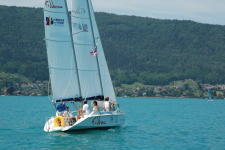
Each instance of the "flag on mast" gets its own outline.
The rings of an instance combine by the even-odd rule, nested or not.
[[[90,50],[90,55],[93,56],[98,56],[97,49],[97,47],[95,47],[91,52]]]

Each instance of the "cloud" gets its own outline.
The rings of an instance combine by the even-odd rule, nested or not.
[[[0,0],[0,5],[13,6],[25,7],[23,6],[27,7],[43,7],[44,1],[46,0]]]
[[[103,10],[107,12],[132,15],[143,16],[153,17],[154,18],[171,19],[192,20],[205,23],[217,24],[221,24],[225,25],[225,19],[221,19],[223,18],[223,14],[225,14],[225,1],[223,0],[171,0],[167,1],[163,0],[112,0],[105,2],[105,0],[93,0],[94,4],[95,7],[97,11],[101,11]]]
[[[167,19],[175,19],[188,20],[192,20],[205,23],[218,24],[225,25],[225,20],[223,16],[225,13],[225,0],[166,0],[168,1],[162,0],[92,0],[94,7],[96,11],[107,12],[118,14],[132,15],[148,17]],[[43,7],[44,0],[0,0],[0,5],[7,5],[11,6],[14,5],[18,6],[39,7]],[[71,0],[67,0],[68,2],[68,6],[71,7]]]

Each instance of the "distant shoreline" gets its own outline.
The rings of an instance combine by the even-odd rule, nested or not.
[[[165,98],[172,99],[179,99],[183,100],[188,99],[194,99],[198,100],[196,99],[203,100],[225,100],[225,98],[220,99],[216,98],[214,99],[210,99],[202,97],[203,98],[199,97],[198,98],[190,97],[170,97],[166,96],[162,97],[131,97],[126,96],[128,97],[116,97],[119,98],[150,98],[154,99],[155,98],[155,99],[160,98],[167,99]],[[38,96],[24,95],[0,95],[0,97],[50,97],[48,96]]]
[[[140,83],[136,83],[128,85],[129,84],[123,84],[118,87],[115,87],[115,90],[117,97],[125,97],[123,98],[129,97],[158,98],[179,98],[183,99],[188,98],[195,98],[208,99],[208,92],[209,87],[211,90],[211,94],[213,99],[224,99],[225,95],[225,85],[218,85],[200,84],[194,80],[188,79],[187,80],[175,81],[168,85],[144,85]],[[0,91],[0,95],[5,96],[45,96],[49,95],[49,91],[51,91],[48,86],[50,82],[46,81],[35,81],[37,82],[24,81],[19,83],[13,80],[16,80],[12,78],[9,79],[11,80],[7,80],[8,84],[9,85],[2,86]]]

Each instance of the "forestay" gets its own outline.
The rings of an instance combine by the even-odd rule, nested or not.
[[[65,0],[45,0],[44,14],[45,32],[48,61],[50,75],[53,98],[55,100],[73,98],[80,97],[79,78],[77,74],[76,60],[75,57],[72,39],[72,35],[70,30],[70,26],[68,16],[68,11],[67,6]]]

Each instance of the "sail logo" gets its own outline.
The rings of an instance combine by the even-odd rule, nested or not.
[[[46,21],[45,19],[46,23],[46,25],[64,25],[64,19],[53,18],[51,17],[46,17]]]
[[[84,15],[86,12],[87,11],[83,8],[79,8],[81,7],[78,8],[73,11],[73,12],[78,15]]]
[[[88,32],[88,25],[87,24],[77,23],[73,23],[73,27],[78,30],[82,32]]]
[[[53,0],[46,0],[45,2],[45,6],[49,8],[64,8],[62,6],[56,5],[53,3]]]

